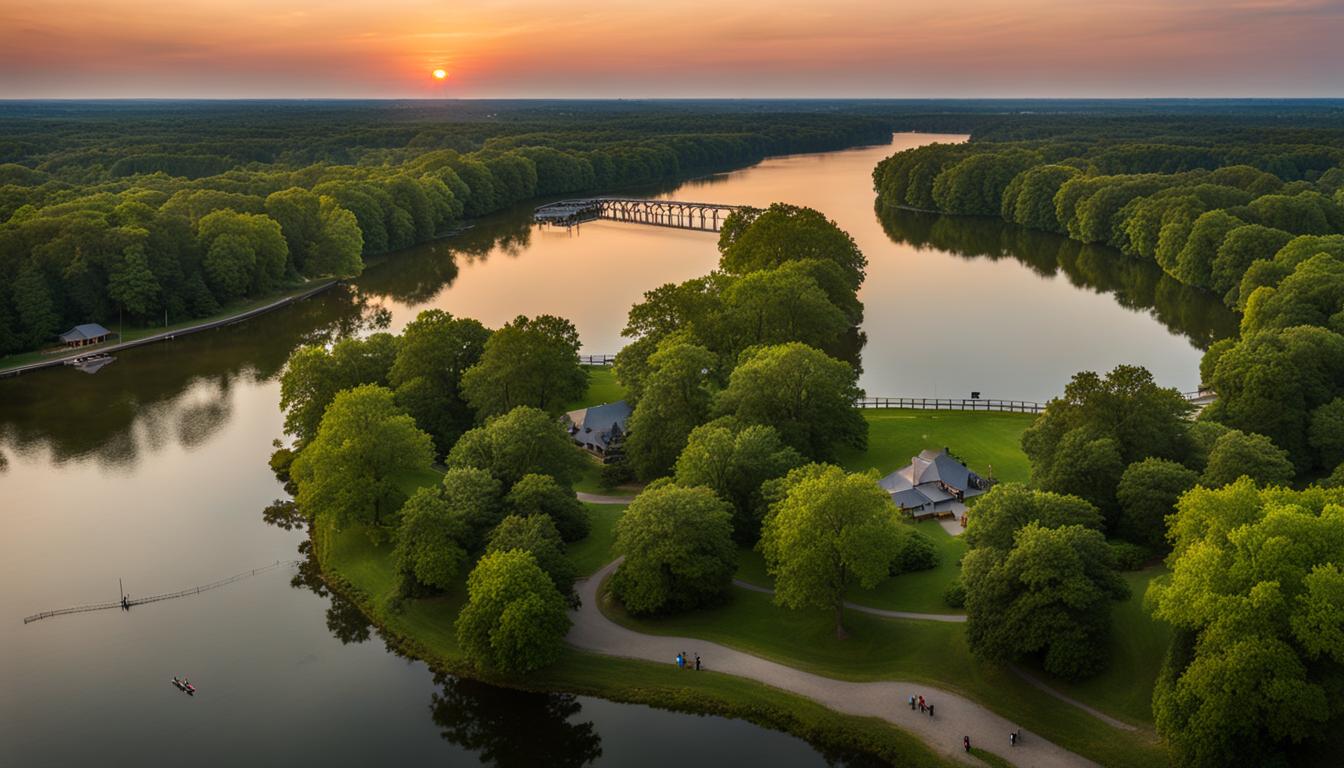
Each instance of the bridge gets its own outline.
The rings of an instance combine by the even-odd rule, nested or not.
[[[729,214],[746,206],[637,198],[599,197],[559,201],[538,207],[534,212],[534,222],[549,225],[571,227],[586,221],[603,219],[702,231],[718,231]]]

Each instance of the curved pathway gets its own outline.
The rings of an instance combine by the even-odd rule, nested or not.
[[[613,656],[668,663],[680,652],[699,653],[708,669],[750,679],[808,698],[841,713],[880,718],[916,735],[944,756],[965,764],[982,765],[962,750],[962,737],[969,735],[973,746],[989,750],[1015,765],[1037,768],[1059,768],[1096,765],[1034,734],[1027,734],[1021,746],[1009,747],[1008,734],[1019,726],[967,698],[923,684],[903,681],[859,682],[840,681],[803,671],[718,644],[685,637],[645,635],[618,625],[603,616],[598,606],[598,588],[620,562],[619,558],[575,585],[582,604],[572,615],[574,622],[566,639],[580,649]],[[935,706],[937,718],[911,710],[906,702],[911,695],[922,695]]]
[[[589,493],[576,490],[575,495],[579,501],[587,503],[617,505],[628,504],[633,501],[635,497],[631,496],[613,496]]]

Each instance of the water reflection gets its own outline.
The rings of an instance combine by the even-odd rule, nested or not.
[[[878,214],[885,232],[895,242],[954,254],[966,259],[1014,259],[1045,278],[1063,274],[1073,286],[1111,295],[1119,306],[1148,313],[1165,327],[1190,339],[1199,349],[1206,349],[1212,342],[1237,334],[1238,317],[1215,297],[1174,280],[1153,263],[1131,259],[1108,247],[1080,243],[1058,235],[1032,230],[987,217],[956,217],[878,206]]]
[[[431,715],[445,740],[476,753],[481,764],[509,768],[545,765],[557,768],[576,768],[595,762],[602,754],[602,741],[592,721],[575,722],[583,708],[575,695],[559,693],[536,693],[501,688],[468,679],[439,675],[435,681],[442,689],[432,695]]]
[[[310,541],[304,540],[297,549],[304,558],[300,560],[296,573],[291,579],[291,586],[296,589],[304,589],[329,600],[325,615],[326,626],[333,636],[344,645],[365,643],[371,638],[374,628],[358,606],[338,593],[329,589],[320,572]],[[387,649],[396,651],[395,647],[389,644]]]

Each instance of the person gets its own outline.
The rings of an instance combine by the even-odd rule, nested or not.
[[[928,715],[932,718],[934,714],[934,706],[930,703],[928,706]]]
[[[965,751],[969,753],[971,749],[969,736],[963,736],[963,746]]]
[[[916,708],[916,699],[914,695],[909,696],[909,705],[911,710],[914,711]]]
[[[684,657],[680,652],[676,657],[675,662],[679,669],[684,668]]]
[[[1022,740],[1022,736],[1020,726],[1014,733],[1014,745],[1020,744]]]
[[[1017,735],[1015,731],[1010,733],[1010,746],[1016,746],[1017,740]]]
[[[695,664],[695,671],[701,671],[701,660],[699,654],[697,653],[694,660]]]
[[[921,694],[918,698],[919,711],[922,713],[926,711],[926,706],[924,698]]]

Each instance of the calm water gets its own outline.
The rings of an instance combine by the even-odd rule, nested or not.
[[[588,352],[615,352],[626,310],[647,288],[705,273],[716,263],[715,235],[598,221],[571,232],[533,230],[525,208],[484,222],[464,236],[400,254],[369,270],[357,284],[236,327],[126,352],[94,377],[63,368],[0,382],[0,524],[0,765],[136,764],[186,758],[198,764],[367,763],[391,756],[507,766],[538,763],[675,765],[759,761],[782,766],[823,764],[822,756],[802,741],[736,721],[696,717],[585,698],[518,694],[463,681],[435,681],[423,665],[392,655],[354,612],[287,566],[199,596],[134,609],[55,618],[24,626],[21,617],[45,609],[116,599],[119,577],[133,595],[175,590],[296,557],[303,535],[263,524],[260,509],[283,493],[264,463],[281,429],[276,375],[294,346],[383,327],[397,330],[423,308],[440,307],[496,326],[521,313],[552,312],[575,320]],[[665,196],[761,205],[780,199],[821,209],[852,233],[869,258],[864,386],[874,395],[958,396],[977,388],[987,397],[1045,399],[1076,370],[1136,361],[1149,367],[1164,384],[1190,389],[1197,383],[1198,347],[1234,328],[1233,319],[1215,303],[1106,252],[984,221],[874,212],[868,174],[893,146],[770,160],[753,168],[684,184]],[[167,682],[184,672],[202,688],[189,700]],[[894,147],[914,146],[937,137],[901,134]]]

